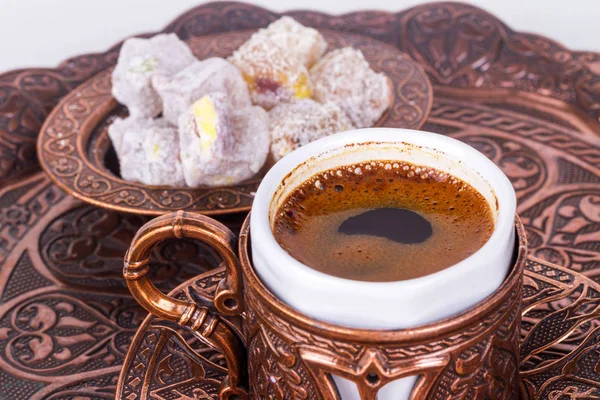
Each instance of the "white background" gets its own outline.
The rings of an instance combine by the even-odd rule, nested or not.
[[[103,51],[125,37],[136,33],[160,30],[173,19],[186,10],[203,2],[199,0],[0,0],[0,72],[21,67],[52,67],[68,57],[82,53]],[[472,0],[471,3],[490,11],[514,29],[544,34],[573,49],[600,51],[600,0]],[[250,2],[275,11],[295,9],[312,9],[336,14],[365,9],[399,11],[428,1],[402,0],[255,0]]]

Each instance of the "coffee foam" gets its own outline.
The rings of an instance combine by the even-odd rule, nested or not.
[[[284,178],[274,194],[270,205],[269,216],[271,227],[273,227],[276,214],[291,193],[306,181],[311,181],[315,184],[325,181],[334,173],[339,177],[351,174],[360,175],[362,171],[378,166],[389,170],[393,169],[411,178],[432,179],[443,181],[449,179],[453,179],[452,184],[462,185],[466,182],[481,194],[486,200],[491,210],[495,224],[499,209],[497,199],[491,186],[480,174],[464,165],[461,160],[438,150],[402,142],[372,142],[349,145],[325,152],[311,158],[298,166]]]
[[[324,189],[330,179],[348,179],[348,180],[362,176],[364,171],[370,171],[375,168],[384,168],[388,174],[394,172],[394,177],[401,178],[409,178],[413,180],[444,182],[457,187],[456,191],[460,192],[468,188],[468,184],[444,171],[440,171],[434,168],[419,166],[407,162],[372,161],[344,166],[317,174],[304,181],[302,185],[294,187],[297,189],[301,186],[304,188],[311,185],[320,190]],[[437,206],[440,202],[444,202],[449,205],[451,201],[438,199],[432,196],[423,198],[424,203],[433,206]],[[280,207],[278,208],[280,216],[290,209],[293,205],[282,202]],[[343,192],[346,188],[344,184],[337,183],[334,188],[338,192]],[[305,192],[301,188],[299,193]],[[393,183],[391,178],[388,183]],[[376,180],[383,182],[380,178]],[[453,210],[452,205],[449,210]],[[350,196],[355,193],[349,193]]]
[[[402,162],[378,161],[347,165],[315,175],[294,190],[279,209],[273,231],[280,245],[301,262],[322,272],[345,278],[372,281],[392,281],[412,278],[436,272],[466,258],[485,243],[494,229],[491,209],[482,195],[467,183],[443,171]],[[352,238],[338,232],[342,225],[351,219],[355,220],[350,230],[360,237]],[[428,240],[412,241],[425,229],[423,223],[433,228],[433,236],[427,236]],[[389,211],[403,209],[400,213]]]

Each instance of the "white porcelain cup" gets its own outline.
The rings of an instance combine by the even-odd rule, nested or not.
[[[474,306],[496,290],[507,276],[511,265],[515,240],[516,195],[510,181],[494,163],[475,149],[457,140],[438,134],[412,130],[384,128],[370,128],[339,133],[305,145],[282,159],[266,174],[256,194],[252,209],[250,228],[252,237],[261,239],[252,241],[252,261],[259,278],[274,294],[287,304],[313,318],[344,326],[377,330],[411,328],[442,320]],[[414,279],[392,282],[369,282],[350,280],[325,274],[309,267],[295,259],[280,246],[273,235],[272,226],[276,211],[286,198],[294,189],[314,175],[333,168],[368,161],[403,161],[444,171],[468,183],[484,196],[493,212],[495,225],[492,235],[480,249],[461,262],[435,273]],[[408,399],[417,377],[408,377],[390,383],[380,390],[378,400],[392,400]],[[333,377],[343,400],[360,400],[354,383],[339,377]]]

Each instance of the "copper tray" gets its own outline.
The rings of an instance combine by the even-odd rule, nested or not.
[[[600,195],[600,123],[600,57],[597,53],[572,52],[546,38],[514,32],[488,13],[470,6],[449,3],[429,4],[398,13],[362,12],[335,17],[311,12],[289,12],[303,23],[323,29],[343,30],[366,35],[399,47],[421,63],[434,83],[435,103],[425,128],[465,139],[487,153],[504,169],[518,189],[519,210],[527,229],[532,255],[561,265],[564,269],[538,264],[537,278],[525,283],[532,291],[525,296],[539,303],[526,312],[522,334],[530,332],[523,350],[522,375],[530,398],[547,393],[557,399],[600,398],[598,285],[600,281],[600,225],[597,212]],[[61,97],[93,75],[115,63],[116,47],[103,54],[77,56],[54,69],[31,69],[8,72],[0,76],[0,312],[0,399],[54,399],[79,396],[95,399],[114,399],[119,372],[132,338],[146,315],[130,300],[121,277],[122,257],[132,234],[147,218],[96,209],[67,196],[40,173],[33,150],[37,133],[47,113]],[[165,29],[184,38],[239,29],[255,29],[279,17],[274,13],[245,4],[220,2],[200,6],[182,15]],[[215,265],[215,260],[201,246],[191,242],[164,247],[154,258],[164,266],[156,280],[161,282],[164,290]],[[179,356],[194,353],[174,352],[169,363],[162,364],[159,385],[166,385]],[[234,229],[243,216],[218,217]],[[192,388],[179,379],[179,397]],[[219,355],[203,354],[219,365]],[[538,334],[556,328],[549,337]],[[154,360],[163,359],[147,352]],[[191,342],[195,353],[200,348]],[[184,375],[173,375],[175,381]]]
[[[191,188],[187,187],[150,186],[134,182],[128,182],[120,178],[117,159],[108,136],[108,127],[114,118],[126,114],[126,109],[118,105],[111,93],[111,67],[91,78],[64,97],[47,118],[38,137],[37,149],[40,164],[54,182],[69,194],[94,205],[120,211],[148,215],[159,215],[181,209],[211,215],[249,211],[262,174],[250,180],[232,186]],[[389,108],[375,125],[389,127],[418,129],[424,124],[432,105],[432,87],[422,68],[396,48],[364,36],[325,30],[321,30],[331,49],[351,46],[361,50],[371,67],[387,76],[392,87]],[[187,42],[195,56],[200,59],[229,56],[256,31],[249,30],[190,38]]]

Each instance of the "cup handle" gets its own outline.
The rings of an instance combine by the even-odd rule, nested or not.
[[[210,344],[221,350],[225,358],[230,376],[220,387],[220,399],[247,399],[247,369],[246,350],[244,344],[237,334],[216,314],[211,313],[208,309],[191,302],[170,297],[158,290],[148,277],[150,256],[154,245],[168,238],[190,238],[199,240],[215,249],[222,258],[226,269],[226,276],[217,286],[214,299],[215,307],[220,314],[231,316],[240,314],[243,310],[241,267],[236,252],[236,237],[226,226],[212,219],[199,214],[178,211],[154,219],[142,226],[135,236],[125,257],[123,274],[131,293],[138,303],[150,313],[160,318],[176,322],[181,326],[185,326],[198,334]]]

